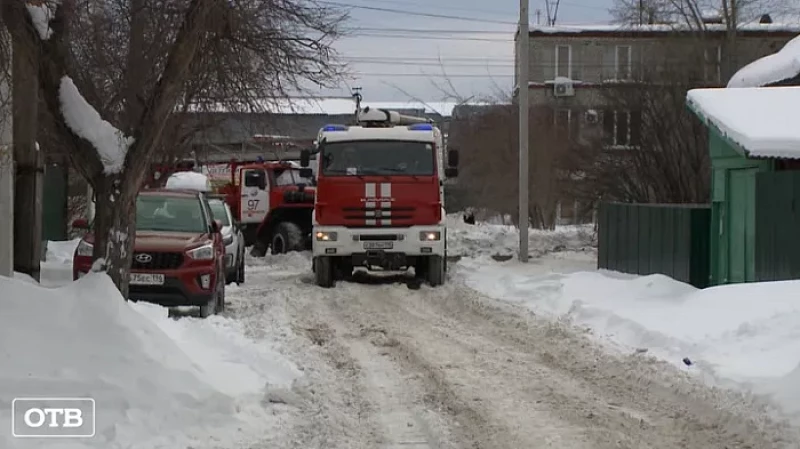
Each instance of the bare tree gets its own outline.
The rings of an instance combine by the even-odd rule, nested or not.
[[[708,153],[706,128],[685,106],[686,91],[703,83],[703,65],[693,65],[694,70],[662,51],[649,49],[668,63],[640,68],[642,81],[611,86],[604,90],[605,109],[598,111],[602,121],[603,139],[599,145],[581,147],[570,153],[569,163],[575,179],[570,185],[571,193],[585,201],[595,201],[599,198],[628,202],[655,203],[706,203],[710,198],[710,161]],[[671,42],[663,45],[673,52],[692,61],[692,50],[684,46],[670,47]]]
[[[504,215],[509,215],[518,223],[518,205],[519,185],[517,177],[518,169],[518,107],[508,103],[463,108],[461,115],[453,117],[450,125],[451,147],[460,150],[462,172],[458,182],[464,184],[475,207],[494,210]],[[553,110],[548,108],[537,108],[530,111],[530,196],[529,205],[531,226],[543,229],[553,229],[556,224],[556,206],[564,192],[563,186],[567,172],[562,169],[567,166],[563,162],[572,149],[567,129],[557,125]]]
[[[74,164],[96,191],[95,247],[93,256],[98,269],[104,269],[126,297],[135,231],[135,198],[144,182],[151,162],[168,137],[166,127],[175,112],[193,107],[264,108],[264,100],[285,96],[291,89],[299,89],[304,79],[323,85],[338,73],[339,67],[330,61],[330,44],[346,16],[313,3],[297,0],[70,0],[3,3],[3,21],[15,40],[25,43],[31,51],[41,51],[39,89],[49,115],[51,130],[68,152]]]

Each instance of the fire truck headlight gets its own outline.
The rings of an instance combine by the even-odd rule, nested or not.
[[[441,238],[441,233],[437,231],[422,231],[424,232],[420,232],[420,240],[423,241],[439,241]]]
[[[337,241],[337,237],[338,237],[336,232],[317,232],[315,235],[317,241]]]

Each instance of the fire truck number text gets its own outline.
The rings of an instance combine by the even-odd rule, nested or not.
[[[248,200],[247,203],[247,209],[253,211],[251,210],[256,210],[260,201],[261,200],[254,199],[256,200]]]

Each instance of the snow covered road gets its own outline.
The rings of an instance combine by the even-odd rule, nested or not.
[[[797,447],[797,435],[764,417],[754,403],[734,393],[706,388],[671,366],[639,355],[615,357],[567,325],[534,316],[528,309],[488,298],[467,287],[456,264],[451,283],[441,288],[413,290],[394,279],[361,278],[358,283],[340,283],[332,290],[314,286],[307,256],[295,254],[252,261],[246,286],[229,290],[230,306],[226,314],[240,321],[249,337],[276,341],[305,374],[291,391],[276,388],[267,395],[271,401],[289,405],[282,432],[265,436],[263,447],[304,448],[513,448],[517,447],[600,448],[768,448]]]

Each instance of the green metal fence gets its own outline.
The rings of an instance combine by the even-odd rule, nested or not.
[[[632,274],[646,275],[659,273],[703,289],[709,285],[710,263],[710,209],[709,205],[679,204],[655,204],[601,203],[598,215],[598,268]]]
[[[760,281],[775,281],[796,279],[800,278],[800,172],[796,171],[761,172],[756,176],[755,241],[755,280]]]

